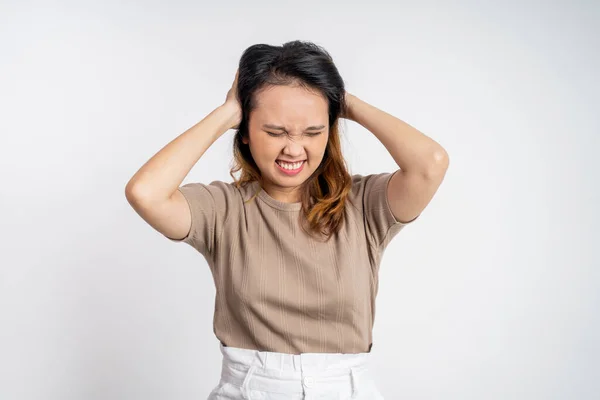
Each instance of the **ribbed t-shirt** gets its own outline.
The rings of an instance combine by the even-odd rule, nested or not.
[[[389,207],[386,191],[392,172],[369,175],[352,175],[352,188],[345,206],[345,220],[340,231],[327,242],[316,240],[300,228],[301,203],[287,203],[273,199],[256,181],[238,189],[234,184],[216,180],[209,184],[189,183],[178,188],[189,204],[192,219],[190,231],[185,238],[169,240],[188,243],[203,255],[210,268],[216,289],[213,328],[214,333],[223,345],[248,349],[295,354],[306,353],[350,353],[369,352],[371,348],[380,261],[387,244],[406,224],[396,220]],[[257,196],[248,202],[257,191]]]

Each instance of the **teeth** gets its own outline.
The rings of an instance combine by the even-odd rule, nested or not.
[[[285,169],[289,170],[293,170],[297,169],[301,166],[303,162],[292,163],[288,163],[278,160],[277,163]]]

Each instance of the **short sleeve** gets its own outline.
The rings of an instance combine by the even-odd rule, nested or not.
[[[367,240],[370,246],[381,250],[385,248],[393,238],[407,225],[415,221],[418,217],[408,222],[399,222],[394,216],[389,205],[387,194],[387,188],[393,173],[381,173],[364,176],[358,175],[354,176],[357,194],[362,201],[363,214]]]
[[[178,239],[166,238],[174,242],[183,242],[189,244],[205,256],[211,255],[216,247],[216,241],[225,224],[226,220],[234,215],[237,208],[237,198],[236,194],[237,190],[232,184],[220,181],[215,181],[209,184],[197,183],[189,183],[178,188],[186,200],[190,209],[191,217],[191,225],[190,230],[184,238]]]

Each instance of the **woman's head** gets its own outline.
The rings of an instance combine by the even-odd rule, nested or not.
[[[312,92],[298,85],[270,86],[255,94],[255,107],[248,121],[248,134],[241,136],[242,143],[248,147],[251,156],[260,172],[263,186],[272,196],[287,202],[299,201],[301,187],[321,164],[328,142],[329,130],[327,102],[320,93]]]
[[[324,49],[310,42],[293,41],[280,46],[261,44],[254,45],[245,50],[240,60],[237,93],[242,110],[242,117],[234,141],[235,164],[231,173],[238,186],[256,180],[273,197],[289,202],[302,201],[311,230],[327,235],[338,228],[342,219],[344,203],[351,183],[341,152],[338,121],[345,111],[345,88],[344,83],[331,57]],[[241,176],[237,180],[232,174],[241,170]]]

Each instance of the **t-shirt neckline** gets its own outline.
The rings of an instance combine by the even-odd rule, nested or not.
[[[286,211],[296,211],[301,210],[302,206],[301,202],[290,203],[277,200],[271,197],[261,186],[258,193],[258,197],[270,206],[274,208]],[[258,182],[254,181],[256,186],[260,186]]]

